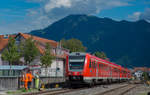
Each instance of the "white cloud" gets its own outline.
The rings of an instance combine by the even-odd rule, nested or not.
[[[150,8],[146,8],[144,12],[142,14],[141,12],[140,19],[144,19],[148,21],[149,23],[150,21]]]
[[[150,8],[147,8],[143,11],[145,12],[134,12],[133,14],[129,15],[128,16],[129,19],[133,21],[137,21],[138,20],[143,19],[149,22],[150,22]]]
[[[30,23],[30,26],[34,27],[32,28],[34,29],[38,29],[43,28],[55,21],[64,17],[71,14],[96,14],[100,13],[101,10],[108,9],[116,7],[125,6],[129,5],[128,2],[128,0],[107,0],[107,3],[106,0],[29,0],[27,1],[40,3],[41,5],[39,9],[32,9],[28,11],[28,18],[27,18]]]
[[[130,5],[129,2],[131,0],[25,0],[29,3],[33,2],[35,3],[39,3],[40,5],[40,7],[38,8],[28,9],[25,17],[23,20],[14,22],[4,26],[11,27],[13,28],[7,29],[7,31],[20,32],[30,32],[31,30],[40,29],[45,27],[49,25],[55,21],[64,17],[71,14],[98,14],[102,11],[101,10],[109,9],[117,7],[126,6]]]
[[[70,0],[50,0],[44,7],[45,11],[48,12],[55,8],[59,8],[64,7],[68,8],[71,7],[71,3]]]
[[[128,0],[106,0],[108,1],[104,0],[42,0],[44,1],[39,3],[42,3],[41,9],[42,8],[45,14],[46,15],[51,19],[59,19],[66,16],[70,14],[96,14],[100,13],[101,10],[108,9],[116,7],[126,6],[129,5]]]
[[[135,21],[139,20],[141,13],[142,12],[135,12],[131,15],[128,15],[128,18],[133,21]]]

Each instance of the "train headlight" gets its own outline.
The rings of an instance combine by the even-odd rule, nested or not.
[[[76,79],[76,77],[74,76],[71,78]]]
[[[67,73],[70,75],[73,73],[71,72]]]

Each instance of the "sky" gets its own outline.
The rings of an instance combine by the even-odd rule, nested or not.
[[[21,32],[25,33],[34,30],[38,29],[42,29],[48,26],[54,22],[67,16],[71,14],[81,14],[94,15],[103,18],[103,17],[107,17],[118,21],[122,20],[135,21],[142,19],[144,19],[150,22],[150,0],[1,0],[0,7],[0,35],[5,34],[11,34]]]

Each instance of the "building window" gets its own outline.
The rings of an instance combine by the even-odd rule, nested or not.
[[[9,76],[9,70],[3,70],[3,76]]]
[[[3,76],[3,72],[4,71],[0,70],[0,76]]]

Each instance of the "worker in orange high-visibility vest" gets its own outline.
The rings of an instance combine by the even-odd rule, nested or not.
[[[24,80],[23,78],[24,82],[24,86],[27,91],[28,89],[28,79],[27,74],[24,74]]]
[[[22,72],[20,79],[21,83],[21,88],[25,87],[24,86],[25,78],[25,72]]]
[[[25,75],[28,77],[28,89],[32,88],[31,87],[32,82],[33,78],[32,72],[31,71],[27,71],[29,72]]]

